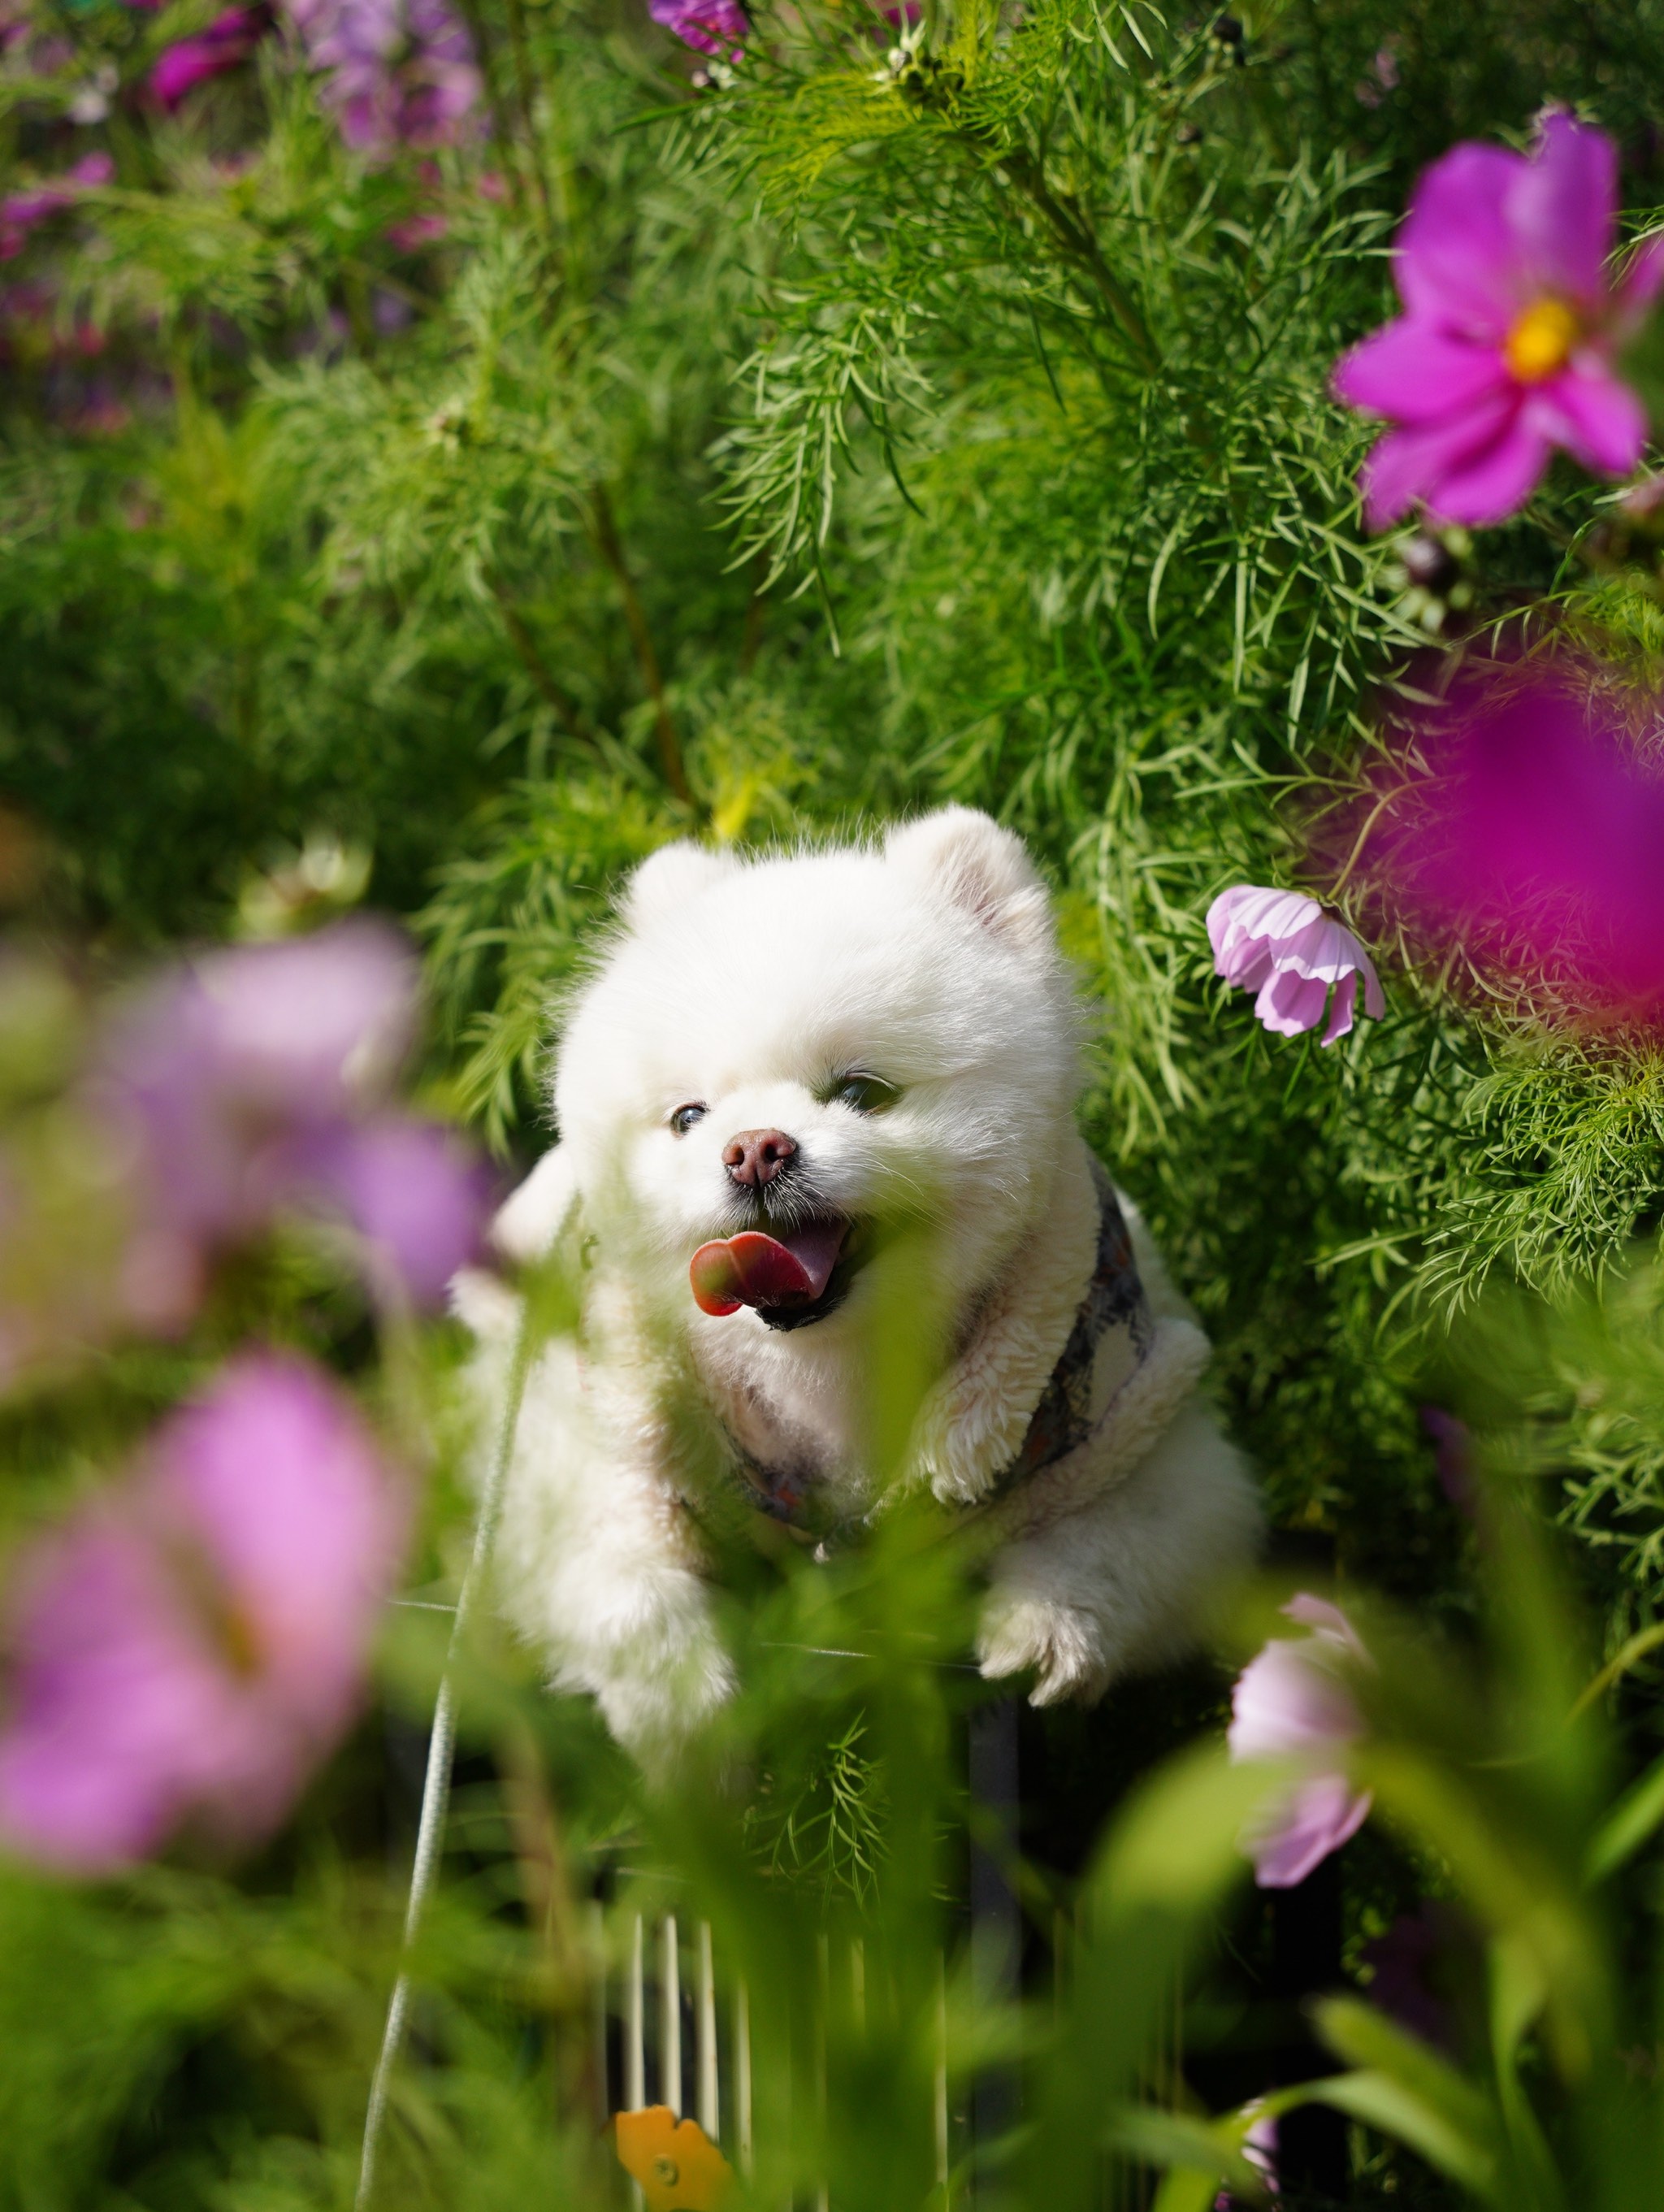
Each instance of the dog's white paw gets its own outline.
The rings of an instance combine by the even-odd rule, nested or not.
[[[994,1679],[1031,1670],[1037,1677],[1029,1701],[1038,1707],[1072,1698],[1096,1699],[1108,1685],[1112,1670],[1104,1650],[1102,1625],[1093,1615],[1063,1603],[995,1592],[987,1604],[978,1638],[978,1658],[983,1675]]]

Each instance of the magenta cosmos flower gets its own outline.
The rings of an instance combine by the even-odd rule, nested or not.
[[[1284,1614],[1313,1632],[1302,1640],[1275,1638],[1243,1669],[1235,1686],[1228,1743],[1233,1761],[1277,1760],[1305,1771],[1270,1804],[1245,1839],[1260,1887],[1294,1887],[1359,1829],[1370,1809],[1370,1795],[1355,1790],[1347,1774],[1347,1752],[1363,1733],[1363,1719],[1343,1677],[1345,1668],[1364,1658],[1362,1644],[1342,1612],[1324,1600],[1302,1592],[1283,1608]]]
[[[1436,957],[1453,946],[1491,977],[1510,972],[1533,994],[1541,1012],[1659,1024],[1664,1014],[1664,773],[1650,753],[1637,747],[1600,672],[1571,664],[1505,671],[1423,719],[1415,749],[1426,774],[1397,785],[1375,805],[1363,859],[1399,916]]]
[[[294,1358],[252,1354],[227,1367],[208,1395],[161,1425],[126,1492],[95,1505],[21,1561],[9,1642],[13,1658],[0,1742],[0,1835],[17,1852],[70,1872],[106,1872],[152,1853],[187,1823],[234,1844],[269,1834],[357,1711],[371,1638],[401,1558],[408,1516],[405,1493],[349,1401],[315,1369]]]
[[[686,43],[708,54],[732,53],[744,46],[751,27],[744,9],[734,0],[649,0],[650,16]]]
[[[1372,528],[1393,524],[1418,501],[1443,521],[1478,526],[1497,522],[1521,507],[1542,476],[1552,448],[1561,447],[1596,474],[1623,475],[1639,461],[1648,427],[1641,402],[1613,371],[1614,351],[1634,331],[1664,280],[1664,246],[1656,241],[1640,252],[1617,283],[1607,269],[1615,239],[1617,156],[1612,140],[1557,112],[1546,116],[1533,157],[1479,143],[1461,144],[1430,168],[1419,181],[1397,242],[1394,276],[1406,313],[1341,359],[1333,385],[1341,400],[1395,423],[1368,456],[1362,475],[1365,519]]]
[[[152,92],[163,108],[172,112],[197,85],[240,65],[252,52],[264,26],[254,11],[235,7],[222,13],[199,33],[167,47],[158,59],[148,80]]]
[[[322,100],[335,112],[346,143],[376,158],[386,158],[401,146],[428,149],[456,141],[481,98],[482,83],[467,29],[444,0],[288,0],[313,68],[328,72]]]
[[[155,1328],[177,1324],[196,1308],[213,1257],[262,1231],[276,1214],[293,1210],[339,1218],[369,1243],[372,1272],[383,1266],[414,1295],[430,1299],[475,1250],[489,1195],[479,1171],[451,1139],[389,1107],[390,1092],[415,1026],[416,969],[409,948],[392,929],[357,917],[301,939],[215,951],[162,977],[113,1022],[89,1090],[92,1103],[130,1155],[138,1223],[126,1263],[125,1303],[134,1319]]]
[[[1219,976],[1237,988],[1257,991],[1255,1012],[1266,1029],[1290,1036],[1313,1030],[1330,1010],[1321,1043],[1327,1047],[1351,1030],[1360,981],[1363,987],[1363,1012],[1375,1019],[1385,1015],[1385,999],[1372,963],[1357,938],[1341,924],[1327,917],[1316,900],[1299,893],[1242,884],[1221,893],[1210,906],[1205,921]]]

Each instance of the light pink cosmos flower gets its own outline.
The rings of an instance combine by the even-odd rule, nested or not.
[[[414,1030],[416,970],[409,946],[390,927],[357,916],[302,939],[214,951],[161,978],[113,1022],[89,1089],[91,1102],[129,1152],[139,1222],[125,1263],[124,1303],[135,1321],[156,1328],[175,1326],[195,1310],[212,1258],[263,1231],[276,1215],[290,1208],[340,1215],[364,1232],[413,1295],[431,1298],[474,1251],[488,1196],[478,1170],[453,1142],[388,1108],[389,1092]]]
[[[1254,1011],[1264,1025],[1277,1035],[1292,1036],[1313,1030],[1331,1009],[1321,1043],[1327,1047],[1351,1030],[1360,979],[1363,986],[1363,1012],[1374,1019],[1385,1016],[1385,999],[1371,960],[1352,932],[1326,916],[1316,899],[1295,892],[1242,884],[1220,894],[1209,908],[1205,921],[1218,975],[1233,986],[1258,992]]]
[[[1228,1741],[1231,1759],[1293,1761],[1306,1771],[1266,1812],[1245,1840],[1260,1887],[1292,1887],[1359,1829],[1370,1809],[1371,1796],[1353,1788],[1346,1770],[1347,1752],[1363,1733],[1363,1721],[1343,1677],[1345,1668],[1366,1656],[1354,1630],[1338,1607],[1302,1592],[1282,1610],[1313,1632],[1301,1640],[1275,1638],[1244,1668],[1235,1686]]]
[[[20,1562],[9,1644],[14,1657],[0,1746],[0,1837],[17,1852],[69,1873],[106,1873],[154,1852],[187,1822],[229,1844],[249,1844],[271,1832],[357,1711],[370,1643],[401,1558],[409,1515],[406,1496],[350,1402],[316,1369],[292,1357],[257,1353],[228,1364],[207,1395],[172,1415],[156,1432],[127,1491],[90,1509]]]
[[[1558,446],[1596,474],[1623,475],[1639,461],[1648,428],[1641,401],[1613,371],[1615,350],[1634,332],[1664,282],[1664,240],[1644,246],[1617,283],[1608,272],[1617,217],[1617,152],[1607,136],[1551,112],[1533,157],[1479,143],[1462,143],[1430,167],[1418,183],[1397,240],[1394,275],[1406,313],[1343,356],[1333,374],[1337,398],[1397,424],[1373,447],[1362,472],[1365,520],[1375,529],[1394,523],[1419,501],[1442,521],[1477,526],[1498,522],[1525,503]]]

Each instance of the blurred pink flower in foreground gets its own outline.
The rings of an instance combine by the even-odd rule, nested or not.
[[[456,1142],[386,1103],[413,1032],[416,975],[409,947],[386,926],[355,917],[302,939],[214,951],[160,979],[113,1021],[90,1088],[94,1103],[131,1153],[139,1221],[128,1255],[124,1300],[135,1320],[157,1327],[173,1326],[195,1309],[213,1255],[260,1232],[276,1213],[290,1208],[340,1217],[372,1243],[372,1267],[387,1267],[413,1295],[430,1299],[475,1250],[488,1197],[482,1176]]]
[[[329,73],[321,97],[336,113],[346,143],[374,157],[386,158],[402,146],[430,149],[457,141],[483,88],[469,33],[446,0],[288,0],[288,10],[300,32],[312,67]]]
[[[260,1353],[233,1361],[204,1398],[174,1413],[155,1433],[131,1486],[42,1541],[21,1562],[8,1646],[13,1655],[8,1717],[0,1730],[0,1838],[21,1854],[73,1873],[108,1871],[155,1850],[188,1821],[227,1843],[249,1844],[270,1832],[357,1711],[370,1641],[402,1555],[408,1501],[350,1402],[316,1370],[294,1358]]]
[[[649,0],[650,16],[689,45],[709,55],[731,52],[743,46],[751,30],[749,19],[737,0]]]
[[[1218,975],[1236,988],[1257,991],[1255,1013],[1272,1033],[1291,1036],[1313,1030],[1330,1010],[1321,1043],[1327,1047],[1351,1030],[1361,978],[1365,1015],[1380,1019],[1385,1013],[1385,998],[1370,958],[1351,931],[1326,917],[1316,899],[1295,892],[1242,884],[1220,894],[1210,906],[1205,921]]]
[[[1657,1024],[1664,1016],[1664,763],[1640,754],[1612,708],[1603,708],[1574,665],[1509,672],[1425,718],[1416,741],[1426,772],[1373,806],[1363,862],[1405,923],[1441,952],[1453,943],[1479,966],[1510,971],[1570,1001],[1571,1010]]]
[[[94,151],[77,161],[57,179],[11,195],[0,201],[0,260],[13,259],[22,251],[33,229],[43,222],[74,205],[82,191],[109,184],[116,174],[113,160],[106,152]]]
[[[1649,243],[1615,285],[1607,271],[1617,220],[1617,153],[1612,140],[1558,112],[1547,114],[1533,157],[1479,143],[1461,144],[1426,170],[1398,237],[1394,275],[1406,313],[1343,356],[1333,374],[1337,398],[1397,424],[1375,445],[1362,470],[1365,519],[1372,528],[1393,524],[1420,500],[1442,521],[1474,526],[1497,523],[1525,503],[1558,446],[1594,472],[1621,476],[1639,461],[1648,428],[1642,403],[1613,370],[1615,349],[1635,331],[1664,281],[1664,240]]]
[[[240,65],[251,53],[264,26],[253,10],[234,7],[220,14],[200,33],[167,47],[155,63],[149,80],[150,89],[164,109],[173,112],[197,85]]]
[[[1275,1638],[1244,1668],[1235,1686],[1228,1742],[1232,1759],[1291,1761],[1307,1771],[1266,1808],[1245,1840],[1260,1887],[1293,1887],[1359,1829],[1369,1813],[1372,1798],[1354,1788],[1346,1771],[1347,1751],[1363,1733],[1363,1717],[1341,1674],[1345,1666],[1365,1656],[1355,1632],[1338,1607],[1302,1592],[1282,1610],[1313,1632],[1301,1640]]]

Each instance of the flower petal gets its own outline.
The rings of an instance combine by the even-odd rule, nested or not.
[[[1357,989],[1357,975],[1354,972],[1344,977],[1334,990],[1328,1022],[1320,1042],[1324,1047],[1328,1047],[1352,1030]]]
[[[1486,526],[1503,520],[1523,507],[1543,474],[1550,455],[1549,441],[1519,413],[1511,423],[1486,446],[1451,464],[1426,496],[1429,511],[1442,521],[1473,526]]]
[[[1543,289],[1588,307],[1599,308],[1606,295],[1606,264],[1612,247],[1617,213],[1617,151],[1612,141],[1602,131],[1580,125],[1562,110],[1550,113],[1542,120],[1540,145],[1535,157],[1521,167],[1509,187],[1505,204],[1508,222],[1523,248],[1527,267]]]
[[[1472,143],[1459,145],[1429,167],[1418,180],[1396,244],[1395,279],[1406,309],[1442,322],[1455,332],[1501,341],[1518,309],[1526,303],[1529,281],[1518,240],[1505,215],[1509,195],[1528,165],[1524,156],[1495,147]]]
[[[1527,401],[1526,419],[1544,436],[1563,447],[1591,472],[1616,476],[1625,474],[1637,464],[1647,441],[1647,414],[1636,393],[1595,358],[1564,368],[1537,388]]]
[[[1300,1784],[1272,1832],[1253,1845],[1256,1882],[1262,1887],[1292,1887],[1305,1879],[1322,1860],[1346,1842],[1362,1826],[1372,1808],[1371,1796],[1356,1791],[1343,1774],[1321,1774]]]
[[[1419,500],[1452,521],[1468,519],[1449,514],[1438,496],[1442,482],[1492,445],[1511,427],[1520,410],[1518,394],[1511,389],[1491,400],[1480,402],[1441,422],[1394,430],[1377,441],[1359,471],[1365,520],[1370,528],[1382,528],[1399,520]]]
[[[1303,977],[1292,969],[1278,968],[1262,988],[1255,1001],[1255,1012],[1266,1028],[1276,1034],[1293,1036],[1313,1029],[1322,1019],[1330,986],[1321,979]]]
[[[1420,317],[1404,317],[1384,326],[1343,356],[1333,374],[1332,386],[1336,397],[1351,406],[1409,424],[1430,423],[1502,392],[1509,383],[1504,362],[1494,344],[1454,336]]]

